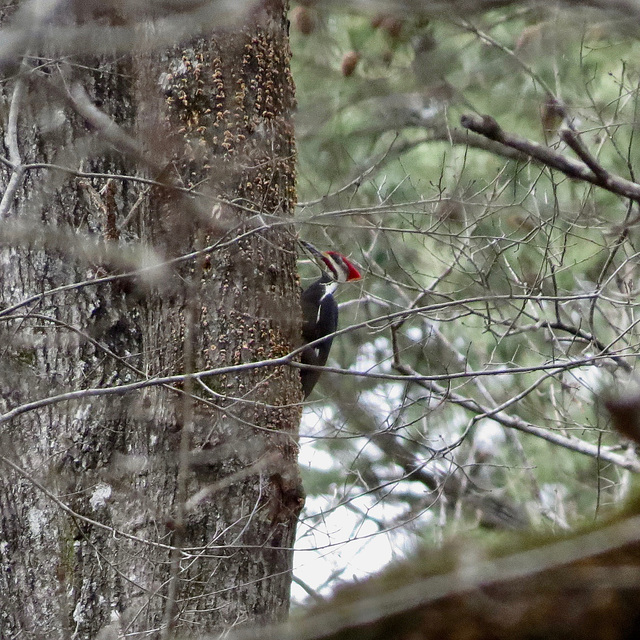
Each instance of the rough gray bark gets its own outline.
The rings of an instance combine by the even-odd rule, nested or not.
[[[6,162],[0,165],[1,191],[17,190],[7,202],[2,234],[0,286],[0,389],[3,414],[25,403],[74,390],[110,388],[140,380],[268,359],[286,354],[296,345],[300,331],[294,241],[285,223],[293,211],[295,152],[290,118],[294,101],[283,5],[266,1],[244,27],[185,43],[164,54],[151,53],[148,40],[133,57],[118,52],[111,59],[57,58],[33,44],[21,67],[7,66],[0,112]],[[295,521],[302,502],[296,463],[300,386],[296,369],[265,367],[166,386],[150,386],[125,394],[98,395],[48,404],[1,421],[0,528],[0,637],[95,638],[101,632],[167,637],[172,631],[203,631],[282,618],[287,612]],[[121,18],[115,10],[77,17],[78,23],[108,32]],[[134,275],[122,276],[154,260],[166,261],[206,247],[198,256]],[[30,162],[64,165],[75,173],[25,166]],[[6,7],[2,22],[11,24],[12,8]]]

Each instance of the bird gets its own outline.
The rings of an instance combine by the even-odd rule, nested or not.
[[[304,244],[323,261],[327,269],[320,278],[303,291],[301,295],[301,303],[303,319],[302,334],[304,343],[308,344],[327,336],[324,340],[303,349],[301,356],[301,363],[323,367],[326,364],[333,340],[333,335],[338,327],[338,306],[333,294],[339,283],[360,279],[361,275],[357,268],[343,255],[335,251],[320,252],[311,245]],[[321,369],[301,369],[301,379],[304,399],[310,395],[321,375]]]

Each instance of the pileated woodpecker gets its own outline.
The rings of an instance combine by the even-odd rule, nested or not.
[[[303,318],[302,334],[305,343],[309,343],[329,335],[329,337],[310,347],[305,348],[301,355],[301,363],[322,366],[326,364],[333,339],[332,334],[337,330],[338,320],[338,306],[333,296],[334,291],[339,283],[360,279],[361,275],[355,266],[343,255],[335,251],[319,252],[306,243],[305,245],[321,258],[328,270],[315,282],[302,292],[301,303]],[[304,397],[308,397],[318,381],[322,371],[315,369],[301,369],[301,378]]]

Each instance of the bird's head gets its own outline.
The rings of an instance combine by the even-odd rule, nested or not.
[[[342,283],[353,280],[357,280],[361,278],[361,274],[351,261],[338,252],[335,251],[319,252],[319,254],[329,271],[329,275],[338,283]]]

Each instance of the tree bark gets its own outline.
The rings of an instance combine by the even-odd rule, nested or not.
[[[168,52],[152,52],[149,22],[140,22],[139,52],[100,60],[41,50],[33,40],[20,68],[12,64],[9,81],[2,84],[2,126],[7,162],[0,166],[4,211],[0,284],[2,474],[0,480],[0,637],[94,638],[108,633],[152,637],[282,619],[288,608],[295,524],[303,498],[296,464],[300,387],[298,371],[288,367],[261,367],[118,393],[104,392],[133,382],[267,360],[287,354],[298,344],[300,331],[294,238],[288,226],[295,202],[295,150],[291,118],[295,93],[290,75],[285,5],[265,1],[241,27],[186,41]],[[93,28],[103,38],[127,19],[114,10],[76,16],[72,26]],[[93,389],[94,393],[8,414],[18,406],[72,391]],[[7,7],[2,21],[10,25],[14,11]],[[50,20],[72,22],[68,15]]]

